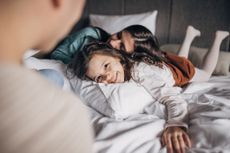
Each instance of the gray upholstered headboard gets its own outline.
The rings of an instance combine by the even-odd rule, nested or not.
[[[88,15],[91,14],[121,15],[139,13],[141,13],[154,10],[158,10],[157,25],[156,30],[156,34],[159,39],[160,44],[173,43],[181,43],[184,37],[186,28],[189,24],[192,25],[201,30],[202,34],[200,38],[196,39],[193,45],[201,47],[209,47],[211,43],[215,33],[217,29],[230,31],[230,0],[88,0],[86,3],[85,10],[82,17],[81,21],[75,26],[74,30],[77,30],[88,25],[89,24]],[[221,47],[222,50],[230,51],[230,39],[225,40]]]

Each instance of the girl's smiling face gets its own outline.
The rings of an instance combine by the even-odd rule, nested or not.
[[[88,68],[86,74],[89,78],[99,83],[103,83],[107,84],[114,83],[120,83],[124,82],[124,69],[121,63],[119,58],[107,55],[99,54],[94,54],[90,60],[88,64]]]

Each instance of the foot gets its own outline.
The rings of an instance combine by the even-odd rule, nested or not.
[[[199,30],[194,28],[193,26],[189,25],[187,28],[187,29],[186,33],[190,36],[193,37],[193,38],[201,35],[201,32]]]
[[[216,31],[216,38],[221,41],[226,38],[229,34],[229,32],[227,31]]]

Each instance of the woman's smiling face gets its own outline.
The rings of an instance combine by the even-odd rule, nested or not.
[[[114,83],[120,83],[124,82],[124,69],[121,63],[119,58],[107,55],[99,54],[94,54],[90,60],[88,64],[88,68],[86,74],[89,78],[99,83],[103,83],[107,84]]]

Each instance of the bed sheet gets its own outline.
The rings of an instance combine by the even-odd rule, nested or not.
[[[188,103],[188,108],[189,112],[188,123],[189,127],[188,132],[191,138],[193,144],[191,149],[187,150],[188,153],[230,153],[230,131],[229,133],[230,126],[230,76],[220,76],[218,77],[212,77],[209,82],[196,83],[192,83],[184,89],[182,95]],[[148,106],[143,114],[134,115],[122,121],[109,118],[102,115],[91,108],[89,108],[91,113],[91,121],[95,131],[95,135],[94,152],[101,153],[166,153],[166,148],[161,146],[160,138],[165,122],[165,118],[162,107],[165,107],[157,103]]]

